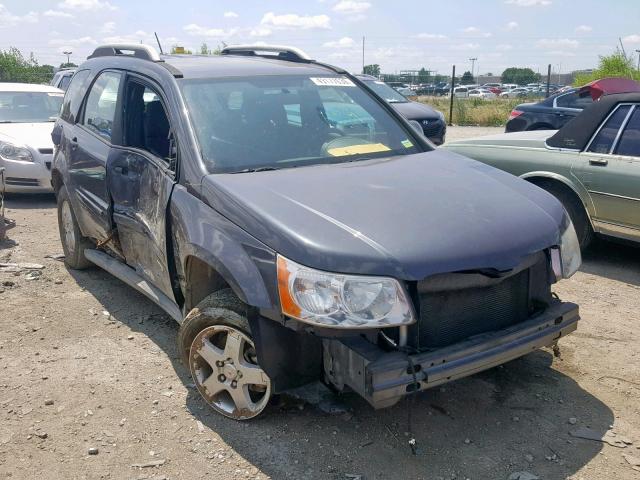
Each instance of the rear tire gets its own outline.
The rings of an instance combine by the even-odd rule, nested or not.
[[[267,406],[271,397],[271,380],[258,364],[256,352],[247,317],[247,308],[229,288],[214,293],[206,298],[188,314],[181,326],[178,337],[178,348],[184,365],[189,369],[197,389],[205,401],[217,412],[227,417],[238,420],[248,420],[261,414]]]
[[[589,246],[593,240],[594,234],[590,221],[584,206],[575,193],[567,187],[552,182],[544,181],[536,184],[556,197],[563,205],[567,211],[576,231],[581,250],[585,251]]]
[[[63,185],[57,193],[57,203],[58,223],[61,241],[65,258],[64,262],[70,268],[76,270],[82,270],[90,267],[94,264],[87,260],[84,254],[84,249],[93,247],[92,241],[82,235],[65,186]]]

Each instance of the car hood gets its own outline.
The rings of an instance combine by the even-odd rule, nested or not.
[[[16,144],[28,146],[35,149],[44,148],[53,148],[53,143],[51,138],[51,134],[54,124],[53,122],[43,122],[41,123],[14,123],[0,124],[0,139],[2,139]]]
[[[264,172],[208,175],[203,180],[202,191],[204,199],[223,215],[277,252],[299,263],[322,270],[359,274],[386,275],[407,280],[418,280],[437,273],[490,268],[504,271],[514,268],[528,255],[557,244],[564,211],[560,203],[548,193],[516,177],[451,152],[436,150],[428,153],[348,163],[295,168]]]
[[[546,147],[546,140],[556,133],[557,130],[535,130],[531,131],[525,131],[492,135],[454,141],[446,144],[442,148],[447,148],[456,149],[460,146],[470,147],[475,146],[494,146],[507,147],[544,148]]]
[[[404,117],[409,120],[436,119],[440,118],[436,111],[431,107],[425,104],[417,102],[407,102],[405,103],[389,103],[393,108]]]

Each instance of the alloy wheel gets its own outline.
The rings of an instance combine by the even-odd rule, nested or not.
[[[233,419],[244,420],[252,418],[260,414],[267,405],[271,394],[271,380],[258,364],[254,343],[246,334],[235,328],[225,325],[214,325],[204,329],[196,336],[191,345],[189,357],[189,366],[197,388],[205,400],[219,413]]]

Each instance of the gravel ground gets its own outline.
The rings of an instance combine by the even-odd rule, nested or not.
[[[533,478],[513,474],[526,471],[542,479],[639,479],[640,473],[631,467],[640,455],[640,256],[636,249],[602,241],[586,256],[582,271],[554,288],[563,299],[580,303],[583,318],[576,333],[561,341],[562,359],[555,359],[549,350],[538,351],[503,366],[416,396],[412,423],[419,447],[414,457],[407,446],[407,400],[388,410],[374,411],[360,398],[346,394],[342,399],[349,410],[345,415],[330,416],[312,405],[289,402],[270,406],[266,416],[241,424],[216,415],[201,401],[177,355],[176,344],[177,325],[145,298],[98,268],[81,272],[68,271],[61,262],[45,256],[61,253],[53,197],[15,196],[8,201],[8,216],[18,221],[8,240],[0,245],[0,261],[41,263],[40,275],[27,272],[0,272],[0,479],[235,479],[239,478],[308,479],[484,479]],[[569,433],[588,427],[615,445],[576,438]],[[450,128],[449,138],[488,133],[502,129]]]
[[[464,126],[451,126],[447,128],[446,140],[447,142],[451,141],[483,136],[504,133],[504,127],[486,127]]]

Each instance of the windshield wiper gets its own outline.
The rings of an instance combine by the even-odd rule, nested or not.
[[[262,166],[264,167],[247,168],[242,170],[231,172],[229,172],[233,174],[244,173],[250,173],[268,171],[272,171],[277,170],[280,168],[269,166]]]

